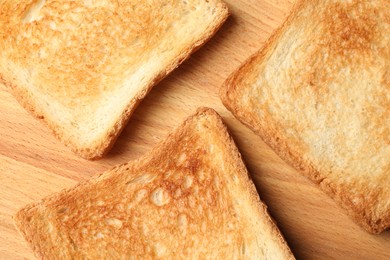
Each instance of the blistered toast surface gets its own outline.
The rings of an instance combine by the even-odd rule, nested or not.
[[[51,259],[57,258],[92,259],[105,257],[118,259],[122,257],[163,258],[185,259],[189,258],[228,259],[293,259],[292,254],[259,198],[238,152],[219,116],[211,109],[201,109],[190,118],[173,134],[164,142],[159,145],[148,155],[138,160],[117,167],[74,188],[45,199],[39,203],[30,205],[20,211],[16,217],[16,224],[39,257]]]

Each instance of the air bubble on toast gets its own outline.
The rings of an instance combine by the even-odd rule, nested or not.
[[[44,49],[41,49],[40,51],[39,49],[38,56],[40,59],[44,59],[47,58],[48,54]]]
[[[54,31],[57,30],[57,24],[55,22],[51,21],[50,23],[49,21],[49,25],[50,29]]]
[[[29,7],[24,16],[22,21],[25,23],[31,23],[35,21],[40,20],[42,17],[40,13],[40,12],[46,1],[47,0],[38,0]]]
[[[142,184],[146,184],[154,180],[156,176],[155,176],[151,174],[145,174],[141,175],[127,182],[126,184],[135,184],[137,183]]]
[[[160,188],[155,189],[151,195],[150,199],[153,204],[157,206],[163,206],[169,203],[170,201],[170,196],[167,191],[162,188],[158,187]]]
[[[184,153],[182,153],[179,157],[177,161],[178,166],[179,165],[183,164],[186,160],[187,159],[187,155]]]
[[[122,227],[123,224],[121,220],[114,218],[108,218],[110,219],[106,219],[106,222],[108,225],[118,229]]]
[[[183,183],[183,187],[186,189],[190,188],[192,185],[193,181],[193,177],[189,175],[186,175],[184,178]]]
[[[154,252],[156,257],[163,257],[165,254],[167,250],[166,246],[161,243],[156,243],[154,246]]]

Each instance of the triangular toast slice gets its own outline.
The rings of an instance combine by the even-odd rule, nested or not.
[[[138,104],[153,87],[213,35],[227,18],[229,10],[221,0],[187,0],[183,1],[169,0],[124,0],[52,1],[46,0],[24,1],[7,1],[0,1],[0,81],[12,89],[13,93],[22,105],[47,124],[58,138],[80,156],[90,159],[101,158],[112,146]]]
[[[16,215],[16,225],[32,247],[37,256],[47,259],[123,259],[127,258],[200,259],[288,259],[294,258],[276,226],[268,214],[265,205],[261,202],[237,149],[221,119],[214,110],[204,108],[199,110],[171,135],[150,153],[138,160],[119,166],[73,188],[47,198],[41,202],[27,206]]]
[[[251,58],[227,80],[221,91],[222,101],[232,113],[255,132],[285,160],[316,183],[342,206],[354,220],[369,232],[378,233],[390,227],[390,28],[389,18],[390,1],[386,0],[355,1],[333,0],[304,0],[298,2],[291,15],[280,29],[276,32],[259,52]]]

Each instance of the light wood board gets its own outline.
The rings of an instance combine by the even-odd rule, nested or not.
[[[390,259],[390,230],[379,235],[370,235],[357,226],[330,198],[309,181],[278,158],[271,149],[264,144],[262,140],[236,120],[223,106],[218,97],[218,90],[229,74],[258,49],[287,16],[294,1],[280,0],[228,0],[232,15],[216,36],[167,78],[155,87],[139,107],[108,156],[98,161],[87,161],[77,157],[52,136],[48,129],[24,110],[16,101],[5,86],[0,87],[0,259],[32,259],[33,255],[23,238],[18,234],[13,224],[12,215],[24,205],[89,178],[94,174],[107,170],[115,165],[132,160],[146,153],[200,106],[207,106],[216,109],[224,118],[240,150],[262,198],[269,207],[269,211],[278,224],[293,252],[298,259]]]

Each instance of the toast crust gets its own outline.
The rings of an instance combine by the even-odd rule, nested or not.
[[[236,71],[226,80],[220,91],[220,96],[223,103],[239,120],[262,138],[280,157],[315,183],[339,204],[358,224],[370,233],[379,233],[390,227],[390,210],[385,201],[385,194],[389,194],[389,188],[381,185],[388,182],[386,175],[390,170],[389,164],[382,160],[383,171],[374,182],[378,186],[370,187],[364,184],[366,176],[351,184],[333,181],[328,179],[328,175],[317,164],[305,158],[307,149],[302,143],[287,136],[283,130],[285,126],[274,117],[263,105],[259,105],[252,99],[244,97],[243,91],[251,86],[257,89],[271,87],[255,85],[256,77],[264,77],[263,73],[266,65],[272,57],[280,41],[294,23],[305,9],[310,7],[312,1],[303,0],[296,3],[286,21],[275,32],[264,45],[262,49],[251,57]],[[327,46],[322,47],[330,52],[330,61],[341,67],[351,64],[358,69],[376,65],[370,59],[371,43],[375,45],[374,41],[376,24],[372,22],[372,18],[366,17],[362,23],[349,20],[341,5],[336,4],[328,8],[329,12],[333,12],[332,18],[324,21],[329,27],[330,34],[334,37]],[[334,79],[325,77],[319,73],[316,78],[303,78],[303,82],[308,82],[313,87],[319,87],[313,91],[319,100],[328,94],[326,86],[333,83]],[[386,97],[389,92],[388,63],[384,68],[380,84],[383,92],[383,99],[379,105],[390,111]],[[383,124],[386,125],[386,115],[373,115],[372,120],[377,117],[379,121],[378,129],[383,129]],[[389,61],[389,54],[388,47],[379,47],[383,57]],[[347,170],[340,170],[331,174],[343,177]],[[353,8],[364,3],[361,1],[350,1]],[[376,1],[376,4],[386,10],[384,2]],[[377,134],[382,140],[386,139],[386,132]],[[256,109],[262,111],[261,118],[255,114]],[[345,34],[339,34],[343,27],[348,29]],[[305,83],[301,83],[297,86],[303,88]],[[373,6],[374,11],[378,16],[378,11]],[[290,84],[297,84],[292,79]],[[354,191],[358,194],[354,199]],[[303,95],[296,98],[306,98]],[[382,145],[386,146],[386,141]],[[311,14],[315,16],[319,14]]]
[[[227,19],[229,12],[226,5],[219,0],[205,1],[194,0],[192,4],[199,3],[214,10],[208,24],[201,25],[204,30],[193,38],[173,46],[175,54],[169,54],[152,77],[145,82],[142,76],[138,86],[124,86],[135,89],[119,96],[127,96],[125,101],[116,101],[121,108],[111,115],[99,106],[114,106],[104,100],[126,84],[134,84],[125,82],[129,70],[135,71],[134,75],[138,74],[137,68],[144,67],[143,60],[153,59],[150,55],[163,56],[165,51],[157,44],[159,39],[165,37],[164,33],[174,36],[174,30],[168,25],[180,21],[182,4],[171,0],[167,0],[159,12],[153,5],[142,7],[149,4],[141,0],[139,10],[132,11],[139,16],[134,18],[127,15],[128,23],[118,23],[118,27],[131,27],[127,36],[119,32],[109,37],[92,34],[91,39],[84,39],[81,32],[69,38],[72,47],[64,47],[61,55],[59,55],[54,43],[61,38],[59,34],[62,29],[64,34],[72,34],[65,25],[61,27],[61,21],[72,18],[64,17],[57,21],[54,12],[69,14],[65,6],[69,7],[69,3],[62,3],[63,7],[55,7],[55,4],[48,1],[41,6],[42,17],[37,16],[34,21],[28,14],[39,1],[18,4],[11,21],[8,14],[11,4],[6,2],[2,4],[4,8],[0,13],[0,23],[7,29],[1,34],[4,38],[0,44],[5,51],[0,56],[0,81],[9,87],[20,104],[49,127],[57,138],[78,155],[87,159],[99,159],[110,150],[139,103],[148,94],[151,89],[212,37]],[[22,37],[17,47],[11,47],[10,41],[18,36],[17,30],[11,30],[15,26],[20,30],[19,35],[31,33],[35,37],[39,47]],[[110,1],[99,3],[91,1],[98,5],[94,12],[104,12],[115,7],[106,6]],[[115,50],[109,49],[110,55],[102,54],[101,48],[109,48],[116,45]],[[95,25],[86,21],[85,30],[93,31]],[[162,25],[158,23],[159,19],[151,19],[148,10],[161,18]],[[107,23],[104,28],[114,31],[116,27]],[[111,14],[116,20],[125,11]],[[96,120],[91,125],[84,126],[88,120]],[[40,68],[33,72],[29,71],[33,65]],[[97,14],[98,21],[109,22]],[[164,10],[171,5],[179,10]],[[99,119],[97,113],[108,114]],[[75,7],[71,4],[70,8],[82,9],[87,7]],[[113,41],[120,38],[120,43],[104,41]],[[46,41],[52,41],[53,44],[47,46]],[[31,55],[39,55],[35,58],[28,59]],[[129,44],[129,46],[117,46],[119,44]],[[80,124],[88,130],[81,130]],[[26,79],[25,73],[32,74]],[[15,22],[15,18],[20,18],[20,22]],[[30,64],[32,59],[38,64]],[[104,128],[104,131],[98,131],[99,128]],[[135,59],[127,59],[135,55]],[[171,12],[176,13],[166,17]],[[89,113],[82,117],[82,113]],[[209,11],[204,10],[204,15]]]
[[[140,253],[145,257],[172,256],[176,258],[195,257],[223,257],[235,255],[241,258],[264,254],[263,250],[274,250],[281,259],[295,259],[277,227],[267,212],[267,208],[261,201],[247,171],[240,154],[221,119],[214,110],[207,108],[200,108],[163,142],[158,145],[147,155],[137,160],[116,167],[76,186],[47,198],[41,202],[30,204],[18,212],[14,218],[16,226],[29,243],[39,258],[72,257],[76,259],[111,253],[117,258],[123,255],[136,255]],[[87,243],[90,235],[103,239],[105,244],[118,245],[115,254],[99,247],[103,242],[96,241],[97,247]],[[176,240],[171,241],[169,236],[162,241],[154,240],[154,235],[172,233]],[[173,215],[178,215],[179,227],[162,221]],[[107,233],[101,215],[110,220],[105,224],[118,229],[113,233]],[[150,229],[148,222],[155,223],[161,223],[153,228],[159,232],[145,235]],[[152,203],[143,202],[129,207],[143,197],[149,198]],[[158,243],[170,240],[170,247]],[[149,251],[150,243],[160,246]],[[123,186],[127,187],[127,193],[120,192]],[[126,214],[120,213],[127,206],[128,210]],[[124,232],[126,228],[130,229],[130,233]],[[83,232],[88,234],[88,237],[83,236]],[[198,213],[197,208],[203,208]],[[133,226],[126,221],[132,221]],[[204,246],[201,241],[207,241]],[[271,245],[276,248],[266,248]],[[132,244],[139,248],[132,248]],[[230,249],[237,247],[237,251]],[[139,221],[133,220],[141,217]],[[225,243],[230,240],[230,244]]]

